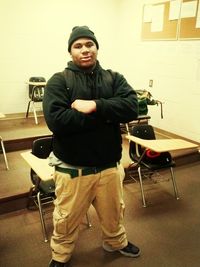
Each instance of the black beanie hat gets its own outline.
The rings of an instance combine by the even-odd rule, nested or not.
[[[74,41],[75,41],[80,38],[84,38],[85,37],[90,39],[93,40],[97,47],[98,50],[99,46],[99,45],[96,38],[94,34],[95,33],[91,31],[88,26],[76,26],[73,28],[68,41],[68,49],[69,53],[71,51],[71,47]]]

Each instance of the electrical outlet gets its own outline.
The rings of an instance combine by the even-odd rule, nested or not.
[[[149,81],[149,87],[153,87],[153,80],[151,78]]]

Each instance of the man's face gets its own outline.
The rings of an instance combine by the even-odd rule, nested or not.
[[[75,64],[81,68],[89,68],[93,67],[96,63],[98,51],[96,45],[91,39],[85,38],[81,38],[79,39],[78,39],[72,44],[70,53],[72,58],[72,60]]]

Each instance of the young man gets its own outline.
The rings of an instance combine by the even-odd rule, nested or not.
[[[120,163],[122,148],[122,140],[120,130],[120,123],[126,123],[138,117],[138,106],[136,93],[121,74],[103,69],[97,59],[99,44],[93,32],[87,26],[73,27],[68,43],[68,50],[72,58],[64,72],[56,73],[49,79],[45,91],[43,103],[44,114],[48,127],[53,133],[53,152],[50,158],[50,164],[56,167],[54,177],[56,189],[56,196],[55,207],[53,215],[54,229],[51,240],[52,258],[49,267],[55,267],[68,266],[78,235],[79,227],[82,220],[92,203],[98,215],[102,230],[102,246],[104,250],[111,252],[117,251],[126,256],[135,257],[139,256],[140,252],[139,248],[127,241],[126,232],[123,225],[124,202],[122,185],[125,171]]]

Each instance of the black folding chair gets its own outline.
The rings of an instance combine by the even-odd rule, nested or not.
[[[179,197],[175,178],[173,168],[175,165],[175,163],[171,156],[169,152],[156,153],[147,149],[147,148],[142,147],[134,142],[130,140],[129,149],[129,153],[130,157],[133,162],[128,168],[128,173],[132,169],[137,169],[139,180],[141,192],[143,206],[146,207],[146,202],[143,185],[144,173],[146,174],[148,171],[148,175],[150,176],[159,170],[164,169],[170,169],[171,177],[174,190],[175,197],[178,201]],[[138,124],[133,127],[130,134],[139,138],[143,139],[152,140],[156,139],[153,127],[148,124]]]
[[[45,213],[50,209],[45,209],[45,206],[49,206],[54,201],[55,197],[55,187],[54,180],[50,179],[46,181],[41,180],[41,179],[31,168],[30,173],[30,175],[33,186],[31,188],[29,194],[27,208],[31,210],[31,202],[35,202],[34,203],[39,210],[39,212],[41,224],[44,241],[47,242],[48,240],[47,229],[46,231],[45,217],[44,219]],[[32,152],[36,157],[44,159],[47,158],[52,150],[52,142],[53,138],[54,137],[50,136],[48,137],[44,137],[34,140],[33,144],[32,145]],[[90,223],[88,214],[87,212],[86,216],[88,227],[91,227],[91,223]]]
[[[42,102],[43,100],[45,84],[46,84],[46,79],[43,77],[31,77],[29,80],[29,100],[26,113],[26,118],[28,118],[29,114],[29,110],[31,105],[32,107],[35,120],[35,123],[38,124],[37,114],[36,112],[35,103],[38,102]]]

